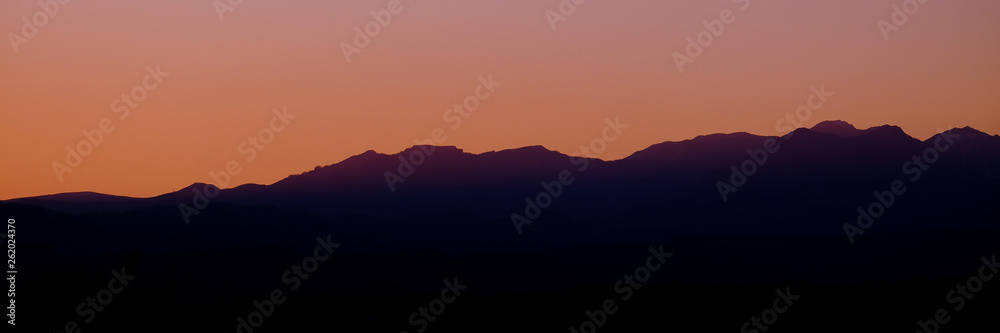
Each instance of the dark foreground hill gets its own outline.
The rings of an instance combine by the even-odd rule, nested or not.
[[[997,253],[1000,236],[1000,179],[1000,138],[962,127],[920,142],[893,125],[860,130],[846,123],[828,122],[781,137],[764,137],[744,133],[701,136],[687,141],[659,143],[616,162],[572,157],[537,146],[472,155],[453,147],[416,147],[391,155],[368,152],[267,185],[241,185],[199,202],[198,196],[218,189],[202,183],[153,198],[127,198],[80,192],[0,202],[0,212],[18,222],[19,324],[42,331],[62,331],[70,320],[89,332],[148,331],[278,332],[310,330],[368,332],[567,331],[589,332],[588,321],[600,332],[765,330],[745,324],[775,306],[776,288],[800,296],[768,326],[779,332],[918,331],[943,307],[950,319],[939,326],[941,332],[996,331],[995,315],[1000,307],[997,282],[983,281],[980,291],[968,291],[970,278],[991,272],[983,262]],[[97,297],[121,267],[136,278],[99,311],[88,312],[87,297]],[[407,175],[400,160],[423,154],[425,159]],[[255,312],[270,312],[258,327],[240,324]],[[266,301],[277,288],[286,299],[270,308]],[[468,289],[441,293],[456,279]],[[198,211],[184,220],[183,205]],[[952,291],[959,283],[971,297]]]

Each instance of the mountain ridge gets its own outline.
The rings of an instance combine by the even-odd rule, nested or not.
[[[465,179],[478,179],[475,174],[461,172],[459,166],[473,166],[489,169],[497,164],[507,169],[525,171],[564,164],[569,167],[565,161],[574,158],[582,158],[597,164],[630,164],[639,169],[659,166],[693,164],[722,164],[749,148],[759,147],[764,140],[774,138],[780,143],[809,141],[805,145],[818,145],[816,139],[836,145],[839,139],[856,140],[871,140],[880,145],[922,143],[895,125],[876,126],[861,130],[844,121],[834,120],[821,122],[811,128],[799,128],[791,133],[804,133],[785,140],[778,136],[763,136],[745,132],[708,134],[681,141],[667,141],[651,145],[618,160],[602,160],[598,158],[573,156],[538,145],[476,153],[470,153],[454,146],[436,146],[416,145],[393,154],[385,154],[370,150],[344,159],[338,162],[287,176],[271,184],[241,184],[221,191],[226,192],[248,192],[264,189],[301,186],[314,186],[318,192],[324,189],[318,184],[326,182],[357,189],[385,185],[384,172],[397,172],[406,156],[421,152],[426,160],[415,167],[414,174],[429,173],[440,168],[448,168],[450,173],[436,175],[437,180],[444,180],[457,174]],[[189,198],[194,190],[214,190],[213,185],[197,182],[178,190],[146,198],[113,195],[94,192],[71,192],[10,199],[2,201],[39,204],[48,201],[74,202],[80,205],[88,203],[109,203],[132,207],[135,202],[144,200],[158,202],[175,201]],[[1000,135],[990,135],[967,126],[950,130],[975,139],[977,147],[962,150],[962,161],[979,165],[974,168],[993,177],[999,176],[989,167],[999,163],[1000,157],[975,157],[976,152],[985,151],[991,154],[1000,154]],[[924,144],[931,144],[940,134],[923,141]],[[838,139],[818,139],[830,134]],[[404,181],[400,188],[408,186]]]

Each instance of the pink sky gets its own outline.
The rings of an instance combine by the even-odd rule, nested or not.
[[[1000,133],[1000,19],[1000,1],[928,1],[885,40],[876,22],[890,19],[896,0],[810,1],[752,0],[745,11],[732,1],[586,1],[553,32],[544,12],[558,9],[560,1],[513,1],[402,0],[402,11],[348,64],[339,45],[354,40],[354,28],[373,20],[370,11],[385,9],[389,1],[245,0],[221,20],[210,0],[74,1],[61,5],[57,14],[15,53],[7,33],[21,34],[23,20],[42,10],[36,1],[0,2],[0,30],[9,42],[0,47],[0,132],[0,199],[64,192],[90,191],[133,196],[151,196],[209,180],[207,172],[222,170],[229,159],[242,161],[242,170],[233,183],[268,183],[372,149],[386,154],[400,151],[440,127],[446,129],[448,144],[476,153],[538,144],[568,153],[601,133],[604,118],[617,116],[631,127],[599,157],[616,160],[658,142],[688,139],[701,134],[742,131],[776,136],[775,122],[804,103],[815,85],[836,93],[802,125],[807,126],[829,119],[842,119],[862,128],[894,123],[921,140],[944,128],[971,126],[991,134]],[[702,20],[713,20],[729,8],[736,18],[681,74],[671,56],[687,47],[686,38],[705,30]],[[86,139],[81,131],[94,129],[106,117],[116,127],[60,182],[51,163],[65,163],[66,147]],[[444,111],[474,93],[481,76],[491,75],[503,85],[454,131],[443,118]],[[296,116],[250,163],[236,149],[243,140],[269,125],[273,109],[285,107]],[[170,73],[125,120],[111,110],[113,101],[142,83],[149,65]]]

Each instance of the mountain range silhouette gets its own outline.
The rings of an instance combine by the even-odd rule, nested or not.
[[[247,184],[224,190],[215,201],[246,205],[271,204],[281,207],[303,209],[329,217],[350,213],[387,217],[400,217],[427,210],[468,210],[483,199],[517,199],[538,190],[538,182],[554,179],[561,170],[575,169],[568,155],[537,146],[473,154],[452,146],[428,147],[434,151],[425,163],[415,168],[414,174],[398,185],[399,193],[390,191],[384,172],[396,172],[402,159],[421,147],[415,146],[395,154],[382,154],[370,150],[339,162],[287,177],[271,185]],[[617,182],[620,189],[671,191],[685,191],[689,195],[713,189],[714,179],[723,179],[730,166],[748,158],[746,150],[759,148],[768,137],[742,133],[702,135],[689,140],[656,144],[620,160],[604,161],[590,157],[592,168],[584,172],[583,180],[591,189]],[[899,127],[887,125],[861,130],[844,121],[824,121],[809,129],[801,128],[790,134],[790,139],[778,141],[784,150],[760,170],[769,181],[754,180],[763,187],[774,186],[781,182],[773,170],[793,168],[803,171],[843,173],[836,170],[823,170],[824,165],[836,169],[850,165],[869,178],[871,172],[886,167],[881,163],[902,164],[908,157],[931,145],[940,133],[922,142],[907,135]],[[8,203],[30,204],[66,213],[122,212],[151,206],[190,203],[195,190],[204,190],[210,184],[194,183],[180,190],[150,198],[133,198],[89,192],[66,193],[8,200]],[[959,174],[995,181],[1000,177],[1000,138],[966,127],[948,131],[960,135],[956,149],[944,152],[946,168],[965,169]],[[444,198],[451,204],[436,205]]]
[[[88,192],[58,194],[0,201],[2,213],[18,220],[25,307],[46,308],[46,314],[75,319],[75,306],[106,279],[107,271],[128,260],[136,272],[136,282],[87,331],[129,331],[132,323],[150,331],[234,331],[235,319],[281,282],[280,273],[312,250],[316,237],[329,235],[342,246],[260,331],[288,331],[321,325],[355,331],[411,330],[407,316],[441,290],[441,279],[457,276],[471,287],[430,329],[441,332],[477,331],[563,330],[586,319],[583,312],[600,308],[602,300],[615,295],[614,282],[641,265],[652,245],[675,254],[644,288],[601,331],[634,331],[652,327],[667,329],[733,330],[769,304],[776,288],[792,287],[803,299],[782,322],[783,330],[831,331],[857,330],[858,325],[874,331],[918,330],[910,326],[946,304],[947,289],[975,274],[981,257],[996,253],[1000,232],[1000,138],[968,127],[955,128],[921,141],[890,124],[861,130],[844,121],[827,121],[777,137],[741,133],[704,135],[688,140],[655,144],[622,159],[609,161],[561,153],[537,146],[473,154],[454,147],[415,146],[393,155],[370,151],[266,185],[244,184],[195,202],[198,195],[218,190],[203,182],[151,198],[135,198]],[[989,285],[947,329],[965,331],[993,321],[1000,304],[995,286]],[[849,237],[844,224],[857,224],[858,215],[898,181],[906,186],[862,234]],[[431,153],[391,190],[386,172],[399,173],[400,163],[417,150]],[[777,149],[751,172],[733,175],[771,140]],[[52,324],[27,313],[24,321],[45,330],[61,329],[61,323]],[[180,316],[150,328],[148,324],[185,308]],[[186,224],[182,204],[198,210]],[[914,181],[914,157],[926,162]],[[573,180],[552,190],[566,171]],[[514,214],[532,220],[518,229]],[[736,190],[722,195],[720,181]],[[538,205],[541,194],[550,196],[550,204]]]

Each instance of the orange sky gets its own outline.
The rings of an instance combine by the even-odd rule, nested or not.
[[[0,46],[0,157],[0,199],[77,191],[91,191],[130,196],[151,196],[210,180],[207,172],[223,170],[228,160],[240,160],[242,170],[233,183],[268,183],[372,149],[394,154],[429,135],[434,128],[445,128],[448,138],[444,143],[475,153],[537,144],[568,153],[600,134],[605,118],[617,116],[631,127],[599,157],[614,160],[658,142],[688,139],[701,134],[742,131],[775,136],[775,122],[807,101],[811,86],[823,86],[836,94],[804,124],[808,127],[822,120],[842,119],[862,128],[890,123],[923,140],[942,128],[970,126],[992,134],[1000,133],[1000,19],[1000,2],[990,0],[928,1],[885,41],[876,23],[892,17],[894,0],[805,1],[752,0],[745,11],[731,1],[586,1],[553,31],[544,12],[558,9],[560,1],[402,0],[402,11],[348,64],[339,45],[354,40],[354,28],[372,20],[371,10],[385,10],[389,1],[245,0],[221,20],[210,0],[72,1],[64,5],[15,53],[8,33],[22,35],[23,18],[42,10],[35,1],[0,1],[0,30],[9,42]],[[705,30],[702,20],[714,20],[728,8],[736,18],[681,74],[671,56],[687,47],[686,38]],[[116,127],[60,183],[51,163],[66,163],[66,147],[87,139],[80,131],[96,129],[105,117]],[[502,84],[457,130],[442,118],[445,111],[474,93],[481,76],[490,74]],[[296,116],[250,163],[237,149],[241,142],[270,124],[273,109],[285,107]],[[143,84],[148,65],[169,73],[124,120],[112,110],[112,102]]]

